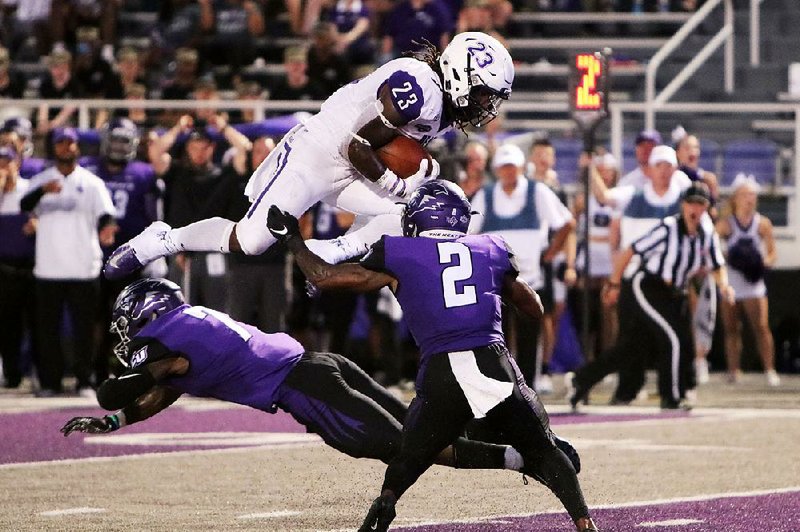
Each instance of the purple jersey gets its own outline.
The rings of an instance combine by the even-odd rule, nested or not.
[[[254,327],[235,321],[226,314],[199,306],[182,305],[148,324],[135,336],[130,345],[132,367],[173,356],[180,356],[189,360],[189,371],[184,375],[168,377],[163,383],[185,393],[200,397],[211,397],[248,406],[268,412],[275,412],[274,397],[276,391],[302,356],[304,349],[296,340],[283,333],[267,334]]]
[[[133,161],[128,163],[118,171],[112,172],[100,157],[94,156],[86,156],[79,159],[79,164],[101,178],[104,182],[112,198],[116,211],[115,216],[120,229],[116,236],[114,247],[121,245],[140,233],[152,222],[156,220],[157,209],[156,202],[159,195],[156,176],[151,165],[140,161]]]
[[[403,310],[405,319],[420,348],[423,357],[438,353],[467,350],[504,341],[501,323],[501,293],[506,273],[516,274],[511,253],[501,238],[493,235],[471,235],[452,240],[442,240],[422,237],[385,237],[373,246],[361,262],[366,268],[389,273],[398,280],[396,296]]]

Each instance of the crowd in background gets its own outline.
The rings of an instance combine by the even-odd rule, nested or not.
[[[265,2],[233,0],[138,2],[140,8],[158,7],[156,22],[141,46],[122,45],[118,20],[124,4],[115,0],[60,0],[4,1],[0,53],[0,97],[65,100],[63,106],[48,106],[7,118],[0,132],[0,308],[6,317],[0,346],[6,387],[18,387],[24,376],[38,376],[39,395],[62,394],[61,376],[71,369],[78,379],[78,391],[87,393],[114,370],[107,330],[110,305],[127,281],[111,283],[99,277],[101,258],[159,218],[176,227],[214,216],[237,220],[249,209],[243,191],[249,176],[274,147],[280,134],[255,124],[252,110],[221,113],[211,108],[182,113],[144,110],[132,101],[153,98],[184,100],[242,99],[321,100],[365,70],[399,55],[421,36],[443,48],[453,34],[467,30],[487,31],[501,37],[514,35],[508,19],[513,11],[690,11],[698,8],[695,1],[451,0]],[[502,232],[509,228],[504,220],[513,216],[530,231],[520,248],[526,255],[528,282],[543,295],[547,315],[541,324],[506,324],[527,378],[542,393],[553,389],[548,375],[557,343],[566,337],[560,325],[581,331],[583,286],[590,286],[590,339],[582,348],[587,358],[597,357],[615,341],[614,312],[602,303],[601,292],[615,252],[632,240],[621,229],[623,214],[606,203],[561,188],[554,166],[558,154],[544,135],[507,138],[498,119],[483,136],[457,134],[434,146],[444,177],[458,182],[483,213],[477,229]],[[387,385],[405,381],[415,374],[416,347],[405,329],[397,303],[388,291],[359,297],[342,293],[308,296],[303,277],[278,247],[256,257],[207,253],[178,254],[171,262],[156,262],[143,274],[170,277],[180,283],[192,303],[219,309],[268,331],[288,330],[309,348],[345,353]],[[751,302],[724,309],[730,381],[738,380],[742,314],[754,325],[758,351],[771,383],[777,383],[766,312],[766,292],[748,293]],[[637,169],[621,177],[619,160],[601,150],[592,161],[606,188],[629,183],[641,190],[665,160],[649,160],[654,148],[667,148],[656,131],[643,131],[636,139]],[[99,196],[71,220],[52,219],[48,193],[62,191],[63,179],[47,174],[48,168],[58,168],[64,176],[78,172]],[[716,176],[698,167],[700,143],[684,131],[671,140],[677,162],[662,171],[665,184],[677,173],[706,183],[718,199]],[[350,214],[319,203],[301,220],[305,237],[323,239],[341,236],[354,220]],[[75,131],[77,109],[68,102],[75,98],[129,99],[129,108],[95,112],[91,117],[95,132]],[[276,50],[259,39],[270,35],[280,14],[294,43]],[[281,80],[269,84],[263,80],[264,59],[283,61]],[[733,212],[752,222],[756,206],[752,197],[733,202]],[[725,235],[739,238],[736,223],[715,205],[711,213],[722,221]],[[757,244],[767,266],[774,262],[774,244],[761,232]],[[42,75],[29,75],[14,66],[23,62],[44,64]],[[580,276],[588,249],[594,269],[590,280]],[[581,231],[588,211],[594,231],[588,245]],[[706,350],[698,348],[698,375],[702,375]],[[65,235],[70,223],[81,229]],[[752,193],[753,180],[741,186]],[[69,250],[86,249],[83,257]]]

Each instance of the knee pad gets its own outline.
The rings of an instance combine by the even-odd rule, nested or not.
[[[574,467],[576,474],[580,472],[581,468],[581,464],[580,457],[577,451],[570,442],[557,436],[558,435],[553,434],[553,438],[556,445],[567,457]]]

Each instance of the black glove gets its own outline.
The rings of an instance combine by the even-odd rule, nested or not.
[[[286,211],[283,211],[274,204],[268,211],[267,223],[267,227],[271,234],[280,242],[285,243],[294,236],[299,236],[299,224],[297,219]]]
[[[112,432],[119,429],[120,425],[119,421],[115,415],[99,418],[93,417],[76,417],[67,422],[60,430],[66,436],[73,432],[81,432],[95,434]]]

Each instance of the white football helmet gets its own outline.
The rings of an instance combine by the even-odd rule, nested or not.
[[[510,95],[514,76],[514,68],[511,56],[504,46],[496,38],[481,32],[466,32],[456,35],[439,57],[439,64],[443,75],[444,91],[453,107],[455,121],[461,125],[471,124],[477,126],[484,125],[496,117],[501,100],[507,100]]]

